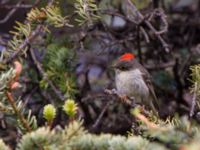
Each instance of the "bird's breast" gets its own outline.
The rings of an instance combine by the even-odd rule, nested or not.
[[[116,85],[117,91],[121,94],[129,96],[134,96],[135,98],[140,97],[147,97],[149,94],[149,90],[146,84],[143,79],[142,74],[142,72],[138,69],[133,69],[135,70],[127,71],[122,71],[117,73],[116,76],[115,81],[116,79]]]

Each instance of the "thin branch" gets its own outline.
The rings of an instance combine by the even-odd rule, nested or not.
[[[102,52],[106,50],[106,49],[119,44],[122,44],[128,41],[133,41],[136,39],[133,37],[127,37],[127,38],[120,40],[113,40],[115,41],[108,43],[104,43],[106,44],[102,45],[102,49],[101,53],[102,55]]]
[[[14,99],[11,93],[11,92],[6,91],[6,93],[5,93],[7,97],[8,101],[11,105],[15,113],[19,118],[19,119],[24,127],[26,128],[28,132],[31,132],[32,130],[28,123],[22,114],[23,113],[20,113],[19,109],[18,109]]]
[[[17,48],[16,49],[14,53],[6,60],[5,59],[5,63],[9,63],[14,59],[15,59],[20,52],[30,43],[31,43],[32,40],[36,38],[39,33],[41,33],[41,32],[43,28],[43,26],[42,25],[38,25],[35,30],[31,32],[30,36],[26,38],[22,44]]]
[[[106,89],[104,92],[109,95],[117,97],[117,100],[119,100],[124,103],[132,107],[135,107],[136,105],[134,99],[135,98],[123,96],[118,93],[116,89],[111,89],[113,90]]]
[[[156,31],[156,34],[162,34],[167,32],[168,30],[168,23],[166,19],[166,15],[165,15],[163,10],[159,8],[159,10],[157,7],[157,10],[156,8],[147,20],[150,22],[153,18],[154,17],[159,17],[161,20],[163,24],[163,29],[159,30],[161,31]]]
[[[35,92],[37,91],[38,87],[37,85],[35,88],[34,86],[33,90],[32,88],[29,94],[28,92],[28,94],[24,100],[24,105],[25,107]]]
[[[102,118],[110,104],[110,101],[108,101],[106,105],[104,107],[100,114],[93,125],[92,128],[97,128],[99,124],[102,119]]]
[[[4,19],[0,20],[0,24],[2,24],[8,21],[17,10],[17,7],[21,5],[20,4],[23,2],[21,1],[20,1],[15,5],[17,6],[10,11],[9,12]]]
[[[197,95],[197,82],[195,82],[194,87],[194,92],[192,100],[192,105],[190,111],[190,116],[191,118],[194,114],[195,107],[196,103]]]
[[[37,25],[35,30],[31,32],[29,37],[27,37],[21,45],[17,48],[16,47],[16,52],[14,52],[7,60],[6,59],[4,63],[9,63],[14,59],[17,57],[17,56],[21,51],[22,50],[30,43],[31,43],[31,41],[35,39],[39,33],[41,33],[44,28],[44,26],[42,25]],[[51,6],[53,4],[54,0],[49,0],[48,5],[49,6]],[[37,4],[37,1],[36,2]]]
[[[151,65],[148,65],[144,64],[145,68],[147,68],[149,70],[159,70],[168,68],[172,68],[176,63],[175,61],[171,61],[166,63],[161,63],[154,65],[155,64]]]
[[[150,43],[150,40],[148,35],[142,26],[140,26],[140,30],[143,35],[145,39],[146,43]]]
[[[137,45],[139,60],[141,64],[143,64],[142,53],[140,39],[140,28],[141,27],[137,26]]]
[[[134,97],[130,97],[122,95],[120,95],[116,89],[108,90],[107,88],[104,92],[109,95],[114,96],[115,96],[114,100],[119,100],[127,105],[132,108],[136,108],[137,107],[141,108],[142,113],[146,114],[144,115],[148,115],[150,114],[148,110],[147,112],[145,109],[146,108],[140,105],[142,104],[137,104]]]
[[[161,43],[166,52],[169,52],[170,51],[169,48],[168,44],[167,44],[160,34],[159,35],[157,31],[152,24],[147,20],[145,18],[142,14],[143,13],[140,13],[136,7],[131,1],[132,0],[127,0],[128,4],[128,6],[132,7],[131,8],[131,11],[133,11],[133,13],[136,13],[136,17],[137,16],[139,20],[143,21],[147,26],[154,34],[158,39]],[[134,23],[136,22],[132,19],[128,17],[129,21],[133,22]]]
[[[131,17],[129,16],[126,17],[116,12],[109,11],[107,10],[101,11],[101,13],[105,14],[118,16],[128,21],[138,25],[139,24],[142,22],[144,22],[147,26],[153,33],[158,39],[161,43],[166,52],[169,52],[170,51],[169,46],[165,41],[161,35],[165,30],[166,32],[166,28],[169,27],[165,25],[166,23],[166,21],[163,21],[163,18],[161,18],[165,26],[163,30],[161,31],[157,31],[153,25],[148,21],[150,20],[145,19],[145,18],[137,9],[130,0],[127,0],[129,4],[129,6],[133,6],[131,7],[134,14],[135,13],[136,13],[137,18],[139,21],[139,23]],[[149,39],[147,35],[147,33],[146,35],[143,29],[142,32],[143,33],[145,38],[147,42],[148,43],[149,43]],[[141,27],[140,29],[142,29]]]
[[[169,50],[169,46],[161,36],[160,33],[159,35],[157,31],[149,21],[144,20],[145,24],[153,31],[154,35],[156,35],[157,39],[158,38],[166,52],[167,52],[171,51]]]
[[[42,76],[48,83],[56,95],[60,100],[64,100],[64,97],[58,89],[59,88],[55,87],[52,81],[48,79],[48,77],[41,65],[37,60],[37,59],[33,50],[33,49],[30,48],[30,50],[31,56],[34,62],[34,63],[36,66],[38,70]]]
[[[34,4],[30,5],[32,4],[27,4],[13,5],[5,5],[7,4],[0,5],[0,8],[12,9],[13,8],[22,8],[27,9],[35,7],[40,1],[41,0],[36,0]]]

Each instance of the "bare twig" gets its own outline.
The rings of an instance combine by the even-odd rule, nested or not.
[[[31,98],[33,94],[37,91],[38,87],[38,86],[34,87],[30,92],[29,94],[28,92],[28,94],[24,100],[24,106],[26,106],[28,102]]]
[[[143,64],[142,53],[140,39],[140,28],[141,27],[137,26],[137,45],[139,60],[141,64]]]
[[[159,33],[158,35],[156,30],[150,22],[145,20],[144,22],[146,23],[146,24],[153,32],[157,37],[161,43],[166,52],[167,52],[171,51],[169,50],[169,46],[161,36]]]
[[[172,67],[171,68],[175,65],[176,62],[175,61],[171,61],[166,63],[161,63],[154,65],[145,65],[144,63],[145,67],[146,68],[149,70],[158,70],[168,68]]]
[[[140,26],[140,30],[144,37],[146,42],[149,43],[150,43],[150,40],[148,35],[144,29],[144,28]]]
[[[161,43],[166,52],[169,52],[170,51],[169,48],[168,44],[167,44],[160,34],[159,35],[157,31],[152,24],[147,20],[145,18],[131,1],[132,0],[127,0],[128,4],[127,6],[131,7],[131,9],[129,10],[133,11],[133,14],[134,12],[138,20],[145,23],[148,27],[154,34],[158,39]],[[136,22],[130,17],[128,17],[129,21],[133,22],[134,23]]]
[[[99,124],[102,119],[102,118],[110,104],[110,101],[108,101],[107,104],[106,104],[98,117],[92,127],[95,128],[97,128]]]
[[[103,92],[105,92],[107,94],[115,96],[119,98],[119,100],[127,104],[132,107],[135,107],[136,106],[134,102],[134,98],[130,97],[132,98],[125,96],[127,97],[125,97],[121,95],[114,89],[111,90],[107,89]]]
[[[40,1],[41,0],[36,0],[34,4],[33,5],[29,4],[25,4],[15,5],[8,5],[6,4],[0,5],[0,8],[12,9],[13,8],[25,8],[26,9],[35,7]]]
[[[49,80],[47,75],[39,62],[38,62],[34,52],[33,49],[30,48],[30,50],[31,56],[34,62],[34,63],[36,66],[38,70],[42,76],[48,83],[56,95],[60,100],[64,100],[64,96],[61,94],[61,90],[60,92],[56,86],[55,88],[55,85],[51,82],[53,81]]]
[[[21,51],[23,49],[30,43],[31,43],[32,40],[36,38],[39,33],[44,29],[44,26],[42,25],[37,25],[34,31],[31,32],[29,38],[28,36],[20,46],[16,48],[16,52],[14,52],[7,60],[6,59],[4,63],[9,63],[14,59],[16,58],[14,57],[18,57],[17,56]],[[51,6],[53,4],[54,0],[50,0],[48,3],[48,6]],[[38,0],[34,3],[37,4],[39,1]],[[16,9],[15,7],[14,9]]]
[[[2,24],[8,21],[16,11],[17,9],[17,7],[19,7],[22,2],[23,1],[19,1],[16,5],[16,7],[14,8],[10,11],[9,12],[4,19],[0,20],[0,24]]]
[[[14,57],[18,57],[17,56],[21,51],[23,49],[34,39],[35,39],[36,36],[42,31],[43,27],[42,25],[38,25],[35,30],[31,32],[30,36],[26,38],[22,44],[17,48],[16,47],[16,51],[6,60],[5,59],[5,63],[9,63],[14,59],[16,58]]]
[[[114,40],[114,41],[107,44],[108,43],[104,43],[104,45],[102,45],[103,50],[101,51],[101,55],[104,50],[105,52],[105,49],[110,48],[113,46],[120,44],[122,44],[128,41],[133,41],[136,39],[133,37],[127,37],[127,38],[120,40]]]
[[[162,15],[161,17],[161,13],[159,14],[164,25],[164,27],[161,31],[157,31],[155,27],[152,25],[148,19],[145,19],[145,18],[130,0],[127,0],[128,4],[128,5],[126,6],[131,7],[130,11],[132,11],[133,16],[131,16],[129,11],[127,11],[127,17],[124,16],[116,12],[109,11],[103,10],[105,11],[100,11],[104,14],[113,15],[118,16],[128,21],[138,25],[142,23],[143,21],[146,25],[153,33],[158,39],[161,43],[166,52],[168,52],[170,51],[169,46],[165,41],[161,35],[163,33],[167,31],[168,25],[164,16],[166,15]],[[144,35],[145,39],[146,39],[147,43],[149,43],[149,39],[147,35],[141,27],[140,29]]]
[[[154,10],[154,11],[147,20],[150,22],[153,18],[154,17],[159,17],[161,20],[163,24],[163,29],[159,30],[161,31],[156,31],[156,34],[162,34],[167,32],[168,30],[168,24],[166,19],[166,15],[165,15],[163,10],[159,8],[158,10],[158,8]]]
[[[194,91],[192,101],[192,105],[190,111],[190,116],[191,118],[194,114],[195,107],[196,103],[197,95],[197,82],[195,82],[194,85]]]

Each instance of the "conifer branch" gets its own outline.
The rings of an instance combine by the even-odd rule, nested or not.
[[[7,97],[8,102],[9,102],[13,109],[15,113],[19,118],[20,121],[24,127],[28,132],[31,132],[32,130],[28,123],[24,117],[21,113],[17,106],[13,97],[11,93],[12,92],[6,91],[6,93],[5,93]]]
[[[43,27],[42,25],[38,25],[35,30],[30,33],[30,37],[29,35],[23,42],[23,43],[20,44],[18,48],[17,47],[15,51],[5,62],[5,63],[9,63],[18,56],[19,53],[26,47],[27,47],[27,45],[31,43],[31,41],[35,39],[40,32],[42,31]]]

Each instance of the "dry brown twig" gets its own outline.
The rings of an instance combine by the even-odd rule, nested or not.
[[[194,114],[196,103],[197,95],[197,91],[196,93],[197,89],[197,82],[195,82],[194,87],[195,92],[193,93],[192,102],[192,103],[189,116],[192,117]]]
[[[15,52],[6,60],[5,59],[4,63],[9,63],[18,56],[18,55],[27,45],[31,43],[31,41],[35,39],[44,29],[44,25],[40,25],[40,24],[36,26],[35,30],[33,30],[30,34],[19,47],[17,47]],[[48,3],[48,6],[51,6],[53,4],[54,0],[50,0]],[[39,1],[34,2],[36,3]],[[15,7],[14,9],[16,9]]]
[[[160,31],[156,31],[156,34],[159,34],[157,35],[165,33],[168,31],[168,24],[166,18],[166,16],[163,10],[164,9],[158,8],[153,11],[153,12],[147,20],[150,22],[151,22],[151,20],[155,17],[159,17],[161,19],[163,26],[163,27]]]
[[[22,8],[27,9],[35,7],[41,0],[36,0],[34,4],[27,4],[13,5],[1,4],[0,7],[1,8],[11,9],[16,8]]]
[[[124,103],[132,107],[135,107],[136,105],[134,102],[134,98],[132,98],[120,95],[116,90],[117,89],[108,90],[110,89],[105,89],[105,91],[104,92],[109,95],[116,96],[118,99],[119,100]]]
[[[9,12],[6,16],[7,17],[4,17],[1,21],[0,19],[0,24],[2,24],[8,21],[17,10],[18,8],[17,7],[19,7],[21,5],[22,1],[23,0],[19,1],[16,5],[17,6],[15,7],[10,11]]]
[[[6,60],[5,61],[4,63],[9,63],[14,59],[16,59],[14,58],[18,56],[18,55],[22,50],[23,49],[30,43],[31,43],[32,40],[36,38],[39,33],[43,30],[43,26],[42,25],[38,25],[35,30],[31,32],[29,37],[27,37],[21,45],[17,48],[16,49],[14,53]]]
[[[170,51],[169,46],[165,41],[161,35],[161,33],[162,33],[166,30],[165,28],[169,26],[165,25],[166,27],[161,31],[157,31],[153,25],[151,24],[149,20],[145,19],[145,18],[131,1],[132,0],[126,0],[127,4],[126,7],[127,5],[128,14],[127,12],[128,16],[127,17],[129,21],[134,23],[136,22],[140,22],[138,23],[144,22],[150,30],[151,30],[161,43],[166,52],[169,52]],[[163,16],[162,19],[164,23],[165,24],[166,24],[166,20],[165,22]],[[135,21],[135,19],[138,19],[138,21]],[[129,14],[132,13],[132,15]]]
[[[110,105],[110,101],[108,101],[104,107],[100,114],[93,125],[92,128],[94,128],[94,129],[98,127],[99,124],[103,117],[103,116],[105,113],[107,109]]]
[[[0,19],[0,24],[3,24],[7,22],[14,14],[17,10],[17,9],[22,8],[26,8],[26,9],[35,7],[40,1],[41,0],[36,0],[34,4],[32,5],[27,5],[29,4],[25,5],[27,4],[22,4],[23,1],[22,0],[20,1],[15,5],[11,5],[1,4],[0,7],[1,8],[11,9],[5,17],[1,20]]]
[[[31,56],[34,62],[34,63],[36,66],[38,70],[42,76],[47,82],[52,89],[56,95],[60,100],[64,100],[65,99],[61,92],[61,90],[60,92],[56,86],[55,86],[51,80],[49,80],[47,75],[42,67],[42,65],[38,62],[33,49],[30,48],[30,50]]]

